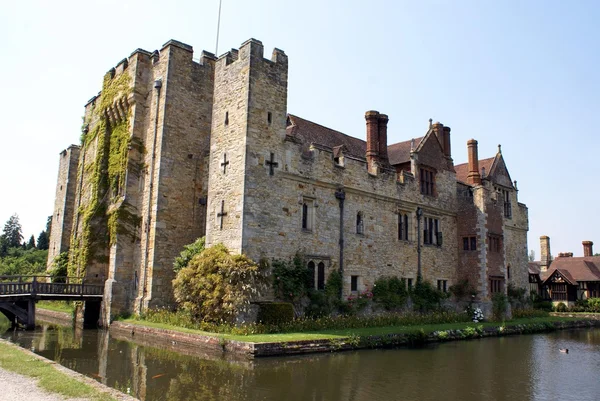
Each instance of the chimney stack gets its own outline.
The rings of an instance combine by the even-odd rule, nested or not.
[[[387,149],[387,126],[389,119],[387,115],[383,114],[379,114],[378,121],[378,130],[379,156],[380,162],[385,164],[389,164],[388,154]]]
[[[550,242],[550,238],[547,236],[540,236],[540,249],[541,253],[540,260],[541,261],[540,266],[540,270],[543,272],[547,270],[551,262]]]
[[[584,257],[593,256],[593,242],[591,241],[584,241],[582,242],[584,253]]]
[[[374,163],[379,161],[379,145],[378,141],[379,135],[379,112],[372,110],[365,113],[367,133],[367,141],[366,157],[368,165],[368,171],[372,173],[372,167]]]
[[[444,134],[443,136],[444,140],[443,147],[445,156],[449,157],[450,159],[451,155],[451,143],[450,136],[451,128],[444,125],[443,130]]]
[[[444,138],[444,126],[440,122],[436,122],[432,124],[431,129],[432,129],[440,144],[443,150],[443,151],[445,155]]]
[[[467,178],[467,184],[482,185],[481,176],[479,172],[478,157],[478,143],[475,139],[471,139],[467,142],[468,150],[468,156],[469,172]]]

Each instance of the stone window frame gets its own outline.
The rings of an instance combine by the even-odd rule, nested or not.
[[[358,289],[360,285],[359,281],[360,279],[360,275],[350,275],[350,292],[353,293],[358,293],[359,290]]]
[[[420,192],[422,195],[435,197],[437,196],[436,185],[436,170],[430,167],[420,166],[419,170],[419,174]]]
[[[438,279],[437,282],[437,287],[438,291],[443,291],[441,292],[447,293],[448,291],[448,280],[446,279]]]
[[[358,211],[356,215],[356,234],[359,235],[364,235],[365,233],[364,220],[364,214],[362,211]]]
[[[438,217],[432,216],[423,216],[423,243],[424,245],[441,247],[443,243],[443,237],[442,230],[441,221]]]
[[[328,257],[314,256],[310,256],[307,260],[306,265],[310,272],[312,270],[312,280],[310,280],[311,285],[308,286],[315,290],[320,291],[324,291],[327,279],[330,272],[331,259]]]
[[[408,211],[404,210],[399,210],[397,214],[398,214],[396,225],[397,225],[397,240],[402,241],[410,242],[412,239],[412,213]]]
[[[504,281],[502,277],[495,277],[493,276],[489,278],[490,288],[490,293],[493,294],[503,292],[503,281]]]
[[[475,236],[464,236],[463,239],[463,251],[477,251],[477,237]]]
[[[302,196],[301,205],[301,211],[300,215],[301,219],[300,224],[301,230],[304,232],[314,232],[315,223],[316,219],[315,218],[316,200],[314,197]]]
[[[491,253],[500,253],[502,252],[503,244],[503,239],[502,235],[494,234],[488,234],[488,251]]]

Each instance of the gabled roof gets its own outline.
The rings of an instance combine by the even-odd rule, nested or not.
[[[600,257],[590,256],[592,257],[558,257],[553,260],[549,270],[544,276],[544,283],[552,276],[555,271],[558,271],[567,281],[571,282],[575,285],[581,281],[600,281]]]
[[[410,155],[412,143],[412,138],[411,140],[397,143],[392,145],[388,146],[388,156],[390,164],[394,165],[399,164],[405,163],[410,161]],[[420,137],[418,138],[414,138],[414,146],[415,150],[419,145],[424,137]]]
[[[457,181],[467,184],[467,179],[469,171],[469,167],[468,163],[465,163],[454,166],[456,173],[456,177]],[[485,168],[486,176],[491,172],[496,156],[491,158],[483,159],[479,160],[479,164],[480,174],[482,168]]]

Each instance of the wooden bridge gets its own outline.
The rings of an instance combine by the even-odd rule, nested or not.
[[[6,315],[14,325],[20,324],[31,330],[35,327],[35,305],[38,300],[86,301],[86,307],[84,313],[84,326],[95,325],[100,313],[100,303],[102,299],[104,289],[103,285],[85,283],[85,279],[78,277],[25,276],[24,276],[0,276],[0,312]]]

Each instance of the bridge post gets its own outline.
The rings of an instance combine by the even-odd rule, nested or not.
[[[27,317],[26,330],[33,330],[35,327],[35,299],[31,298],[28,302],[28,310]]]

